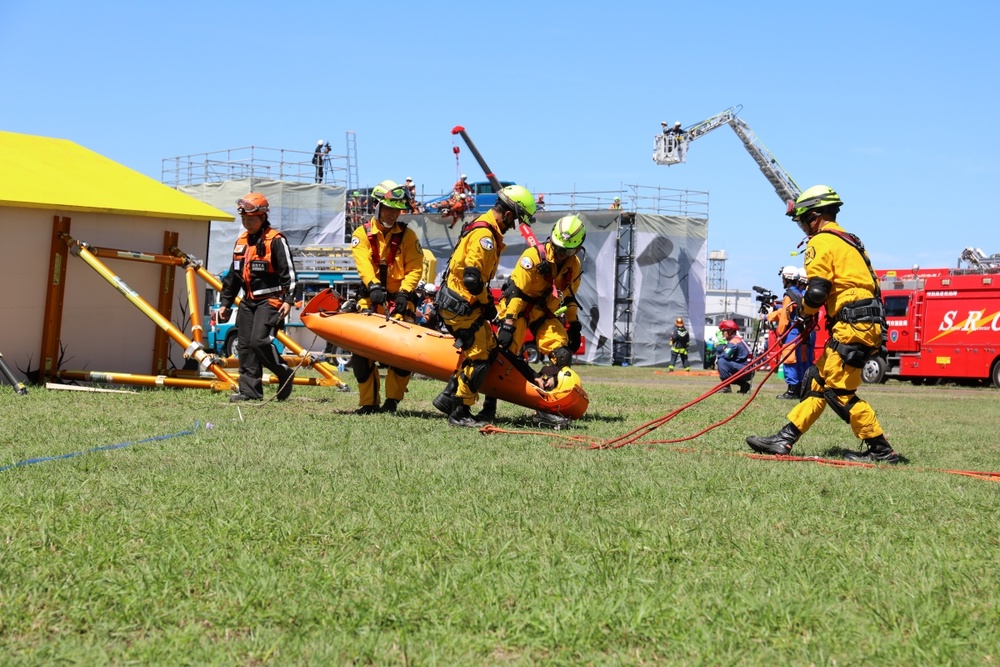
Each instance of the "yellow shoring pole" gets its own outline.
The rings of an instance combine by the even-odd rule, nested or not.
[[[330,385],[343,388],[347,386],[337,375],[333,367],[329,363],[318,361],[313,361],[306,350],[283,332],[278,330],[275,337],[285,346],[302,359],[302,364],[314,368],[325,380],[320,382],[320,386],[326,386]],[[198,276],[218,292],[222,291],[222,283],[196,260],[179,249],[174,247],[174,251],[194,265]],[[234,305],[238,306],[241,300],[238,296],[234,301]]]
[[[134,291],[119,277],[104,265],[88,248],[85,244],[72,238],[63,232],[60,236],[69,247],[72,254],[76,254],[173,339],[184,348],[183,357],[195,359],[204,370],[211,372],[229,388],[238,389],[236,381],[220,366],[215,361],[214,356],[206,352],[201,344],[192,341]]]
[[[188,305],[190,316],[190,322],[193,340],[200,344],[204,342],[204,335],[201,314],[199,310],[199,303],[197,295],[196,272],[196,268],[189,263],[185,265],[185,278],[188,295]]]
[[[217,390],[223,390],[229,387],[229,383],[222,385],[216,380],[188,378],[178,378],[166,376],[141,375],[126,373],[60,370],[49,373],[49,376],[61,379],[108,384],[125,384],[141,386],[155,386],[197,388],[209,388]]]
[[[187,258],[164,254],[146,253],[119,249],[88,246],[89,251],[98,257],[136,261],[184,267],[188,299],[189,316],[193,342],[204,343],[204,335],[196,289],[195,274],[195,266]]]

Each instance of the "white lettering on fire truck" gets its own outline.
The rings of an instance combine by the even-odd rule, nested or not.
[[[970,332],[987,329],[985,325],[979,326],[985,311],[969,311],[968,315],[965,321],[956,326],[955,321],[958,311],[953,310],[951,311],[946,311],[938,330],[943,332],[959,329],[963,331]],[[988,329],[995,331],[1000,331],[1000,310],[992,317]]]

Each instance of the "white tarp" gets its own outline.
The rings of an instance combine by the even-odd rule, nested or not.
[[[179,186],[179,190],[195,198],[232,214],[237,218],[235,223],[212,222],[205,267],[215,275],[228,269],[232,259],[232,249],[242,229],[235,201],[250,192],[261,192],[268,200],[270,209],[269,220],[274,227],[284,233],[291,245],[343,245],[345,241],[345,213],[346,187],[340,186],[245,179],[185,186]],[[192,255],[200,256],[204,249],[181,248]]]
[[[707,220],[697,218],[636,214],[634,226],[634,261],[632,265],[632,364],[637,365],[666,365],[670,359],[669,337],[677,317],[683,317],[692,335],[689,362],[700,362],[704,327]],[[610,211],[577,212],[587,227],[582,283],[578,297],[584,336],[588,340],[586,358],[587,363],[610,365],[613,361],[615,302],[620,271],[616,266],[620,214]],[[410,215],[402,217],[418,234],[422,244],[438,258],[438,281],[459,236],[460,224],[450,229],[446,220],[437,215]],[[499,287],[512,270],[526,243],[516,230],[506,235],[507,244],[494,286]],[[546,239],[556,220],[569,212],[548,211],[537,214],[533,229],[540,242]]]

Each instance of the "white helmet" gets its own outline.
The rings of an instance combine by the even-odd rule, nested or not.
[[[317,145],[321,146],[326,142],[322,139],[319,139],[317,143]]]
[[[808,280],[807,271],[803,268],[798,268],[798,282],[805,282]]]
[[[405,181],[410,182],[412,181],[412,177],[407,177],[406,176]]]
[[[779,273],[780,277],[786,280],[797,280],[799,275],[799,268],[795,266],[789,265],[784,267],[783,267]]]
[[[463,181],[467,179],[467,175],[465,174],[461,174],[461,180],[463,180]]]

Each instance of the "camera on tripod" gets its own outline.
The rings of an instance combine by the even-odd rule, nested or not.
[[[757,286],[753,286],[752,289],[759,294],[755,298],[760,304],[760,313],[768,313],[777,299],[777,296],[769,290],[765,288]]]

